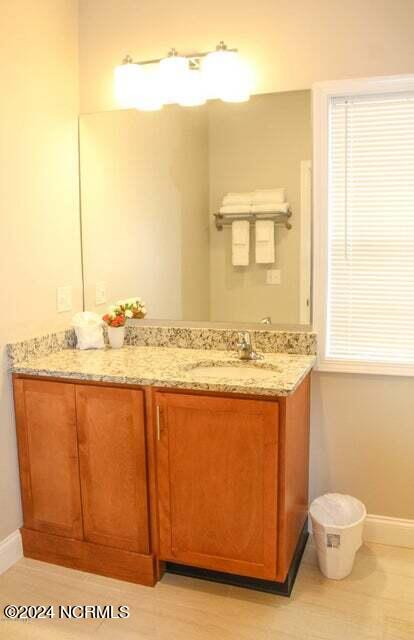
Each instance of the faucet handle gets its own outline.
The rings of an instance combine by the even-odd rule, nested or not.
[[[247,345],[251,345],[251,337],[249,332],[247,331],[240,331],[239,333],[238,331],[239,344],[240,346]]]

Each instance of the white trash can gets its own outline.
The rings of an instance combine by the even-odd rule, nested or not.
[[[364,504],[352,496],[335,493],[328,493],[314,500],[310,507],[310,514],[320,570],[326,577],[339,580],[346,577],[351,573],[356,553],[362,544],[362,534],[366,511]]]

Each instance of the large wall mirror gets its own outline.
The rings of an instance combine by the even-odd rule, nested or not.
[[[247,103],[233,104],[214,101],[196,109],[170,105],[155,113],[129,110],[88,114],[80,116],[80,174],[85,308],[103,313],[107,305],[119,299],[139,295],[146,303],[149,320],[258,323],[269,318],[272,324],[310,324],[311,206],[311,119],[309,90],[253,96]],[[228,203],[221,230],[214,213],[219,213],[225,194],[255,192],[282,188],[291,215],[287,229],[286,217],[258,212],[244,202],[240,210]],[[232,222],[249,220],[249,239],[248,264],[234,264],[234,245],[241,242]],[[274,244],[274,260],[268,263],[257,262],[256,244],[263,241]],[[257,220],[274,219],[271,237],[258,232]]]

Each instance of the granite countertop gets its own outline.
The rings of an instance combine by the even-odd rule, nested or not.
[[[284,396],[292,394],[312,368],[315,362],[315,356],[280,353],[265,353],[262,360],[241,362],[234,351],[144,346],[125,346],[119,350],[110,349],[81,351],[69,348],[44,355],[33,356],[14,364],[11,369],[13,373],[35,376],[43,376],[74,380],[83,380],[196,390],[205,390],[275,396]],[[229,375],[224,374],[223,367],[236,367],[240,369],[240,376],[236,373]],[[208,368],[207,374],[194,370],[195,365]],[[257,374],[253,367],[259,369]]]

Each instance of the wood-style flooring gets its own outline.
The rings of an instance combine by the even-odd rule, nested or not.
[[[93,638],[99,640],[317,640],[414,640],[414,550],[371,544],[366,544],[358,553],[352,576],[342,581],[327,580],[320,573],[316,565],[315,551],[310,541],[307,547],[292,596],[287,598],[167,574],[155,588],[149,588],[26,559],[22,559],[0,577],[0,638],[10,640],[69,640]],[[93,604],[130,605],[130,618],[118,620],[74,620],[8,621],[3,618],[3,607],[7,604]]]

